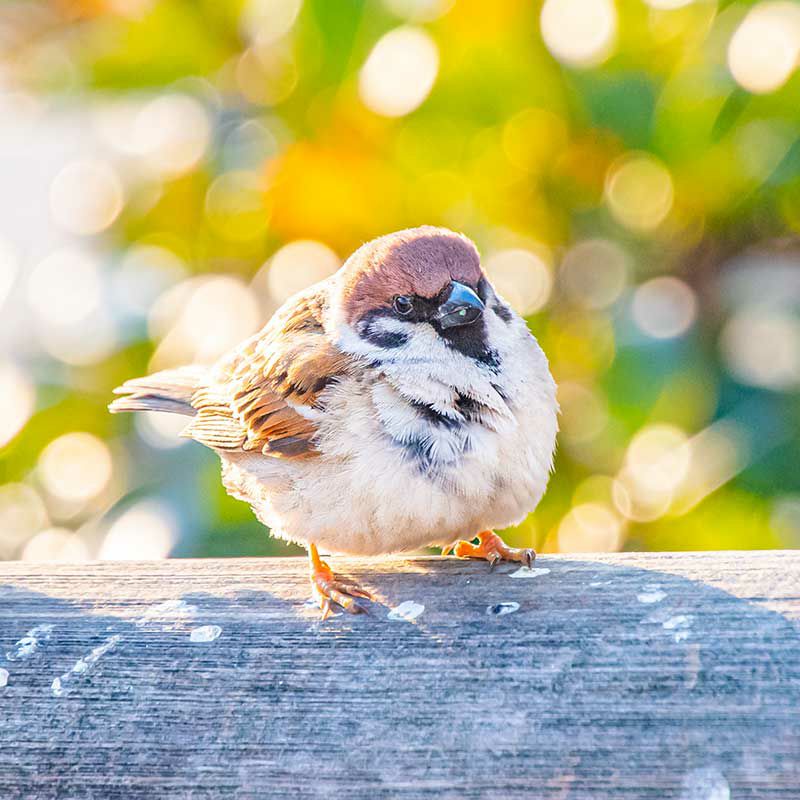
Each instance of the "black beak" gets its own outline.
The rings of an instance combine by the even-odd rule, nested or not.
[[[446,300],[440,305],[434,318],[442,328],[447,328],[471,324],[480,318],[484,309],[485,305],[473,290],[466,285],[453,281],[451,285],[450,292]]]

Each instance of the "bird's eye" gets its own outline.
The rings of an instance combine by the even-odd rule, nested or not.
[[[393,301],[393,307],[396,312],[404,316],[410,314],[413,309],[413,304],[411,299],[406,296],[396,296]]]

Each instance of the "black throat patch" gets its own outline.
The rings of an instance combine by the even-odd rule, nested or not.
[[[500,367],[501,361],[498,353],[489,346],[486,325],[482,318],[471,324],[447,329],[437,329],[439,335],[451,349],[455,350],[463,355],[495,370]]]

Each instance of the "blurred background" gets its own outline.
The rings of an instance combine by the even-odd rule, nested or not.
[[[551,360],[563,410],[556,470],[541,508],[509,536],[510,541],[552,551],[800,547],[800,75],[800,3],[774,0],[753,3],[706,0],[278,0],[79,0],[4,2],[0,7],[0,558],[34,560],[287,554],[301,552],[269,539],[246,506],[224,495],[215,454],[175,436],[184,420],[165,415],[111,417],[106,410],[112,388],[127,378],[186,362],[209,362],[259,328],[291,293],[328,275],[364,240],[425,222],[455,228],[475,239],[495,287],[523,314]]]

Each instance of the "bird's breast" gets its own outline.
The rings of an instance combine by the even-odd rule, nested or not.
[[[483,406],[469,395],[453,390],[446,399],[419,386],[413,396],[406,387],[398,388],[388,380],[356,380],[340,386],[326,409],[326,421],[320,431],[320,448],[324,455],[337,462],[351,476],[364,476],[370,485],[393,487],[384,497],[395,499],[395,495],[417,498],[424,509],[439,499],[449,503],[489,496],[497,483],[505,479],[503,463],[506,449],[526,446],[520,439],[517,420],[511,412],[504,415]]]
[[[457,387],[424,378],[400,385],[375,371],[348,376],[325,390],[323,410],[316,421],[318,457],[294,463],[257,458],[230,471],[229,489],[243,486],[243,476],[254,478],[254,485],[236,495],[250,497],[261,519],[286,538],[315,543],[328,550],[366,555],[401,551],[475,535],[479,530],[510,525],[520,520],[537,505],[547,483],[556,432],[556,410],[554,387],[545,363],[535,379],[522,379],[516,393],[510,382],[493,398],[475,384]]]

